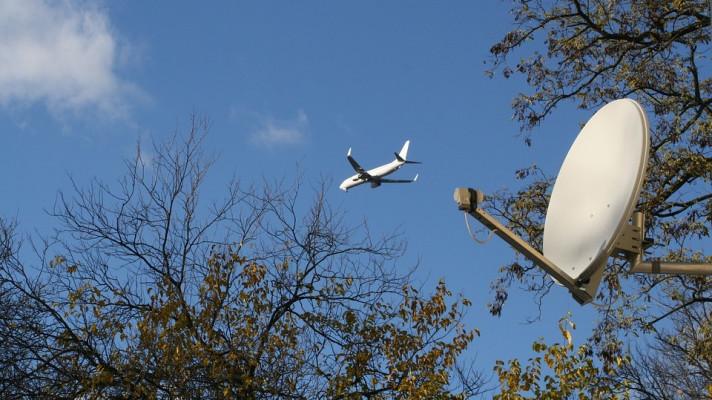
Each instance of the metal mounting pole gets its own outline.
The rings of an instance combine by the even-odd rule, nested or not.
[[[680,274],[701,276],[712,275],[712,264],[700,263],[675,263],[655,261],[649,262],[642,262],[635,265],[631,268],[631,272],[639,273],[658,274]]]

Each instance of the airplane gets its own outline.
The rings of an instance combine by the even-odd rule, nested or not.
[[[417,181],[418,176],[417,173],[412,180],[407,180],[385,179],[384,177],[396,171],[406,164],[420,164],[420,162],[407,160],[407,155],[410,141],[407,140],[399,153],[395,153],[395,159],[389,163],[372,169],[367,171],[360,166],[351,155],[351,147],[347,153],[347,159],[357,173],[343,181],[339,187],[341,190],[346,191],[356,186],[369,182],[372,188],[376,188],[383,183],[411,183]]]

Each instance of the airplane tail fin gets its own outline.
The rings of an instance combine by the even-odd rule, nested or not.
[[[420,164],[420,162],[414,161],[408,161],[407,159],[407,155],[409,148],[410,141],[408,139],[404,144],[400,152],[398,153],[394,153],[396,158],[398,161],[410,164]]]
[[[407,159],[407,155],[409,148],[410,141],[408,140],[407,139],[398,155],[400,159],[401,159],[404,161]]]

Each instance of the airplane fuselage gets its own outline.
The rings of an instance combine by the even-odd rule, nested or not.
[[[395,160],[387,164],[365,171],[372,177],[370,181],[373,187],[379,186],[378,178],[379,179],[391,174],[401,168],[406,162]],[[360,174],[356,174],[344,180],[339,187],[341,190],[346,191],[356,186],[369,182],[369,180],[361,177]]]

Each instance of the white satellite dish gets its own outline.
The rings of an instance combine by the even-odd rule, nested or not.
[[[621,99],[609,103],[596,112],[582,129],[571,147],[562,165],[553,188],[546,216],[543,237],[543,254],[574,279],[588,278],[594,268],[610,255],[615,245],[615,239],[623,230],[635,207],[644,180],[649,148],[648,124],[644,112],[638,103],[630,99]]]
[[[644,219],[642,213],[634,211],[645,176],[650,144],[647,120],[643,108],[633,99],[620,99],[608,103],[594,114],[580,132],[567,154],[553,188],[545,221],[543,237],[543,255],[479,206],[485,198],[482,192],[472,189],[458,188],[454,191],[458,208],[470,214],[544,270],[559,283],[567,287],[576,300],[583,305],[593,300],[609,256],[623,256],[631,263],[631,272],[652,273],[678,273],[698,275],[712,275],[712,264],[643,262],[643,249]]]

